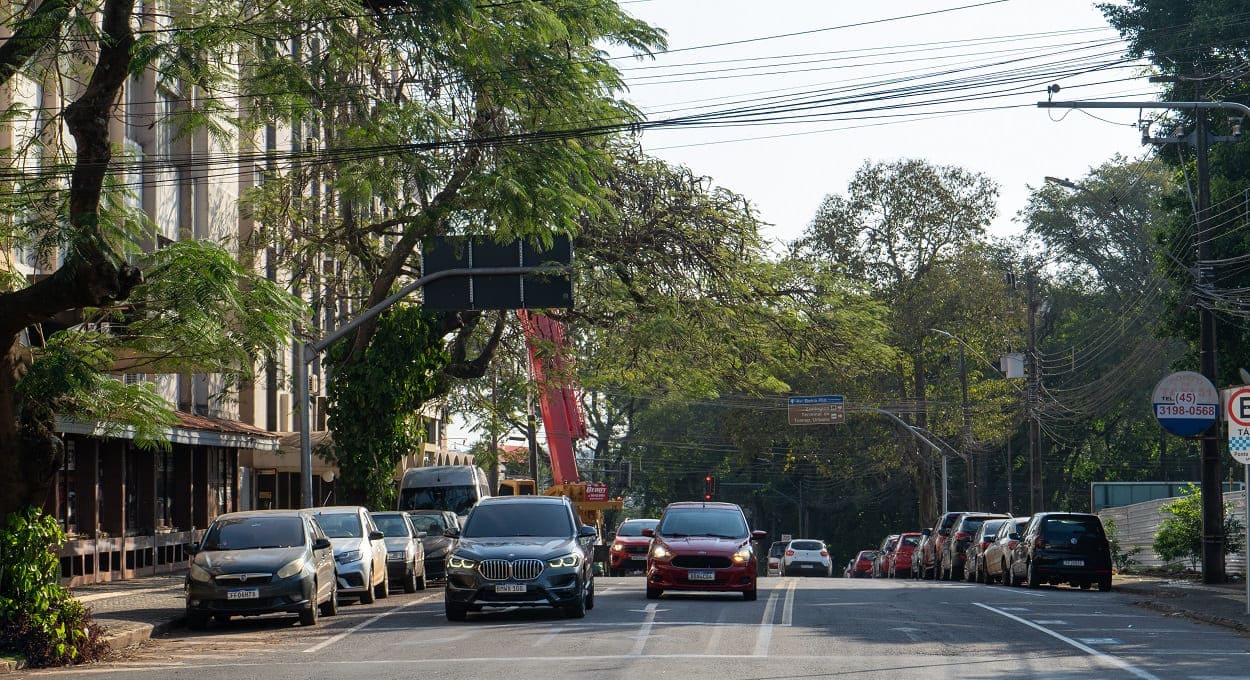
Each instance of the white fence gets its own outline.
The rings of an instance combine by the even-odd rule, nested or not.
[[[1135,504],[1104,509],[1098,513],[1104,520],[1113,519],[1119,529],[1120,550],[1127,551],[1138,547],[1142,549],[1134,558],[1141,567],[1160,567],[1165,564],[1153,551],[1154,534],[1167,514],[1160,509],[1175,498],[1163,498]],[[1231,504],[1233,512],[1245,526],[1245,491],[1225,493],[1223,497],[1226,505]],[[1245,574],[1246,560],[1244,549],[1225,557],[1225,571],[1230,574],[1237,573]]]

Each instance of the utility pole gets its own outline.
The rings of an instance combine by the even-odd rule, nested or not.
[[[1038,306],[1036,291],[1037,282],[1035,273],[1030,271],[1027,275],[1027,326],[1026,369],[1028,377],[1027,400],[1026,410],[1028,421],[1029,444],[1030,514],[1043,511],[1042,473],[1040,444],[1040,423],[1038,419],[1039,385],[1038,365],[1036,359],[1036,317]]]
[[[1211,141],[1232,141],[1240,138],[1236,133],[1230,138],[1209,138],[1206,111],[1212,109],[1236,111],[1242,118],[1250,117],[1250,106],[1241,103],[1196,101],[1182,102],[1080,102],[1038,102],[1039,108],[1095,108],[1192,110],[1197,121],[1193,142],[1195,146],[1198,178],[1196,228],[1198,270],[1194,288],[1201,294],[1208,294],[1210,285],[1209,268],[1201,263],[1212,259],[1215,232],[1209,216],[1210,189],[1208,146]],[[1225,582],[1223,519],[1223,492],[1220,476],[1221,462],[1218,441],[1218,423],[1199,436],[1201,452],[1203,581],[1208,584]],[[1215,318],[1207,303],[1199,302],[1200,373],[1217,386]],[[1184,138],[1164,138],[1164,143],[1188,141]]]

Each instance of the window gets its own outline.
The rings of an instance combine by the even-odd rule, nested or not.
[[[465,538],[485,537],[566,537],[572,535],[574,529],[568,507],[561,503],[517,503],[510,502],[476,506],[471,514],[462,534]]]
[[[790,545],[790,549],[794,550],[817,551],[825,550],[825,546],[820,541],[792,541]]]
[[[363,525],[357,513],[343,513],[314,513],[318,523],[325,534],[331,538],[360,538],[364,536]]]
[[[243,517],[214,521],[206,534],[203,545],[204,551],[258,549],[292,547],[304,545],[304,535],[301,518],[294,516],[279,516],[275,517]]]
[[[667,537],[704,536],[731,538],[744,538],[749,534],[744,517],[738,510],[713,510],[702,508],[676,508],[666,512],[656,532]]]
[[[617,534],[619,536],[642,536],[643,529],[650,529],[654,530],[658,524],[658,520],[631,520],[623,523],[619,528]]]
[[[380,531],[382,531],[385,537],[392,538],[405,538],[411,536],[408,521],[400,514],[389,514],[387,515],[374,515],[373,520]]]
[[[172,515],[172,498],[174,491],[172,487],[172,477],[173,471],[172,450],[158,451],[154,454],[155,471],[154,469],[156,495],[154,513],[154,525],[159,528],[172,528],[173,524]]]

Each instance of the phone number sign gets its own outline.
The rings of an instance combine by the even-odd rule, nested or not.
[[[1182,371],[1167,376],[1157,384],[1153,392],[1152,401],[1155,417],[1164,429],[1179,436],[1193,436],[1206,431],[1217,421],[1221,404],[1220,396],[1214,385],[1205,377],[1199,373],[1191,371]]]

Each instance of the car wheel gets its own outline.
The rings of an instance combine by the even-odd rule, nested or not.
[[[302,626],[307,627],[316,626],[318,622],[320,610],[316,602],[316,594],[318,587],[314,583],[313,594],[314,592],[313,600],[306,608],[300,611],[299,616],[299,621]]]
[[[417,585],[417,577],[415,567],[413,567],[407,574],[403,583],[403,589],[405,593],[414,593],[418,590]]]
[[[659,588],[655,588],[649,585],[646,588],[646,598],[654,600],[655,599],[659,599],[663,592],[663,590]]]
[[[418,591],[422,591],[426,589],[427,585],[427,576],[423,566],[419,577],[414,577],[415,589]]]
[[[371,604],[375,602],[375,590],[372,585],[372,574],[368,574],[365,579],[365,587],[360,596],[360,602],[363,604]]]
[[[743,601],[756,601],[758,596],[757,588],[756,584],[753,583],[751,588],[748,590],[743,592]]]
[[[445,601],[445,614],[448,621],[459,622],[465,621],[467,617],[468,609],[465,605],[458,604],[450,601]]]
[[[574,603],[567,605],[563,607],[563,613],[566,618],[574,618],[578,619],[586,617],[587,606],[586,598],[587,594],[584,589],[576,599]]]
[[[1031,589],[1035,589],[1039,588],[1041,584],[1037,576],[1035,567],[1031,561],[1030,561],[1026,568],[1027,586]]]
[[[324,616],[335,616],[338,612],[337,587],[337,583],[336,581],[332,584],[329,596],[326,602],[322,604],[321,614]]]
[[[588,611],[594,609],[595,599],[595,588],[593,576],[589,584],[585,607]]]
[[[375,595],[377,599],[384,599],[389,597],[389,573],[383,575],[382,581],[375,589]]]
[[[227,624],[231,621],[232,616],[228,614],[219,614],[213,616],[213,620],[217,623],[222,624]]]
[[[1108,592],[1112,590],[1112,578],[1109,576],[1102,578],[1098,581],[1098,590],[1102,592]]]
[[[985,584],[989,582],[989,577],[987,569],[983,561],[978,563],[976,571],[976,582]]]
[[[186,624],[189,629],[197,631],[205,630],[209,618],[207,614],[187,612],[186,617]]]
[[[1092,584],[1088,582],[1081,582],[1076,586],[1082,590],[1089,590]]]

